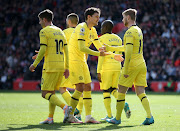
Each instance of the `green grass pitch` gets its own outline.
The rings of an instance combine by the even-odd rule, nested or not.
[[[0,130],[6,131],[9,130],[49,130],[63,130],[80,131],[84,130],[85,131],[90,130],[88,131],[107,130],[120,130],[136,131],[134,130],[141,131],[148,131],[146,130],[152,131],[156,130],[161,131],[180,131],[180,95],[176,93],[164,94],[166,93],[147,93],[148,97],[150,101],[151,108],[155,121],[154,125],[144,126],[139,125],[145,120],[146,114],[142,106],[138,97],[133,93],[128,93],[125,100],[129,103],[132,114],[130,119],[126,119],[124,111],[122,117],[122,123],[118,125],[115,125],[104,122],[100,124],[62,124],[63,118],[63,111],[57,106],[54,117],[55,124],[51,125],[39,125],[39,122],[47,118],[48,114],[48,101],[40,97],[42,96],[40,92],[31,93],[33,92],[4,92],[0,91]],[[92,110],[92,116],[98,120],[106,116],[105,108],[103,103],[103,99],[102,92],[92,94],[93,105]],[[116,108],[116,101],[112,96],[112,108],[113,116],[115,116]],[[82,118],[83,122],[85,119],[85,113],[83,108]],[[62,99],[61,95],[57,92],[58,98]]]

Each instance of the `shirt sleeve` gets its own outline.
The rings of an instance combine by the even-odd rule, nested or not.
[[[128,72],[129,62],[130,62],[132,53],[133,51],[133,45],[129,44],[127,46],[126,44],[125,56],[124,69],[124,74],[126,74],[127,76]]]
[[[36,67],[42,59],[44,56],[46,49],[47,46],[43,45],[41,45],[40,48],[39,52],[37,57],[33,63],[33,66]]]
[[[78,40],[79,40],[85,41],[85,36],[87,31],[86,31],[84,27],[81,26],[76,29],[77,33],[77,36]]]
[[[40,45],[46,45],[47,47],[47,39],[46,32],[43,30],[42,29],[39,33],[40,41]]]
[[[79,40],[78,42],[79,50],[85,53],[96,56],[100,56],[100,52],[91,50],[91,49],[85,46],[85,41]]]
[[[129,44],[129,43],[133,44],[134,42],[134,38],[132,32],[133,31],[128,31],[125,36],[126,41],[127,42],[123,44]]]
[[[101,73],[102,67],[102,63],[103,65],[104,59],[106,57],[102,56],[99,56],[98,61],[97,73]]]

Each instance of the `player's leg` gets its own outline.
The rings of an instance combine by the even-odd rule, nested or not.
[[[149,101],[145,92],[145,87],[143,86],[136,86],[135,89],[136,89],[136,93],[139,98],[140,99],[143,106],[147,114],[147,116],[146,120],[141,124],[145,125],[149,125],[154,123],[154,119],[151,113],[150,104],[149,106]]]
[[[100,84],[100,89],[103,90],[103,95],[104,101],[103,99],[104,104],[107,114],[107,116],[106,117],[101,119],[102,120],[110,119],[112,118],[111,103],[110,88],[112,88],[111,85],[112,87],[113,73],[112,71],[105,71],[107,72],[102,72],[101,75],[102,82]]]
[[[118,88],[119,86],[118,93],[116,108],[116,117],[112,119],[108,120],[106,120],[107,122],[115,124],[120,124],[121,122],[121,118],[122,110],[124,109],[125,103],[125,96],[127,91],[129,87],[132,87],[132,85],[135,79],[136,75],[134,72],[134,70],[129,69],[128,72],[129,77],[125,78],[123,74],[121,74],[119,82],[119,84]]]
[[[49,113],[48,118],[38,124],[53,124],[54,123],[53,118],[55,110],[56,105],[51,103],[50,101],[49,104]],[[55,93],[55,92],[54,91],[54,93]]]
[[[54,105],[61,107],[64,111],[65,113],[65,117],[64,121],[68,118],[69,114],[70,113],[72,108],[70,107],[69,107],[62,102],[55,94],[55,89],[60,86],[61,80],[62,80],[63,72],[56,72],[51,73],[43,73],[42,78],[42,83],[41,81],[42,89],[42,97],[48,100],[50,100],[48,101]]]
[[[91,83],[87,83],[89,84],[85,84],[85,85],[83,93],[83,102],[85,109],[86,118],[85,119],[85,123],[97,123],[97,124],[101,122],[95,120],[91,115],[92,108],[92,104],[91,91]]]
[[[70,93],[66,88],[67,87],[61,87],[60,86],[59,91],[62,95],[63,99],[65,100],[68,105],[70,105],[71,94]]]
[[[116,108],[116,117],[111,119],[107,119],[106,121],[113,124],[120,124],[121,122],[121,118],[122,110],[124,109],[125,99],[125,95],[128,89],[129,88],[121,85],[119,85],[118,94]]]
[[[83,91],[84,83],[79,83],[74,85],[76,85],[76,88],[72,96],[71,97],[70,102],[70,106],[72,106],[72,112],[71,112],[67,121],[69,123],[83,123],[83,122],[79,120],[74,116],[74,112],[77,105],[79,101],[80,97],[81,96]]]
[[[103,95],[104,101],[103,99],[104,104],[107,114],[107,116],[106,117],[101,119],[102,120],[111,119],[112,117],[111,104],[111,99],[109,90],[103,90]]]
[[[142,124],[144,125],[148,125],[154,123],[154,120],[152,116],[150,107],[149,102],[149,101],[145,92],[145,87],[147,87],[146,74],[147,71],[145,63],[144,63],[138,66],[138,68],[139,72],[136,78],[134,83],[135,85],[135,90],[137,95],[141,101],[142,104],[147,114],[147,118],[146,119]]]
[[[76,118],[74,116],[74,112],[77,105],[79,101],[80,96],[82,95],[83,89],[85,84],[84,84],[85,82],[83,70],[83,67],[85,63],[82,62],[82,63],[70,61],[70,65],[74,65],[69,67],[70,72],[71,76],[70,74],[70,80],[71,84],[77,86],[74,88],[76,88],[74,92],[71,97],[70,102],[70,107],[71,105],[73,109],[68,120],[69,123],[82,123],[82,121],[80,121]]]
[[[81,120],[81,115],[83,107],[83,93],[79,99],[79,101],[77,107],[74,112],[74,116],[78,119]]]
[[[119,71],[115,71],[113,72],[112,87],[109,89],[111,94],[117,99],[118,94],[118,90],[117,90],[120,77],[121,72]],[[130,118],[131,114],[130,107],[129,109],[129,105],[126,101],[125,103],[124,110],[127,118]]]

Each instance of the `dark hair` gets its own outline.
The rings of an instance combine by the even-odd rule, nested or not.
[[[67,16],[67,20],[72,20],[70,21],[74,24],[78,24],[79,20],[79,18],[77,14],[73,13],[72,13]]]
[[[87,20],[88,15],[92,16],[95,12],[96,13],[100,14],[101,12],[101,10],[99,8],[91,7],[87,9],[86,9],[84,13],[85,20]]]
[[[110,33],[112,30],[114,25],[112,21],[110,20],[105,20],[102,24],[102,28],[106,28],[106,31]]]
[[[131,18],[131,19],[135,21],[136,20],[137,10],[136,9],[132,9],[130,8],[126,10],[121,14],[127,15],[125,16],[129,15]]]
[[[38,17],[42,19],[45,18],[46,18],[48,22],[52,21],[54,17],[53,12],[51,10],[47,9],[43,11],[41,11],[38,15]]]

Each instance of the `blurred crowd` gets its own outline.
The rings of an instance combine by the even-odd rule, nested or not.
[[[8,0],[4,1],[0,1],[0,89],[11,89],[13,80],[40,80],[41,76],[42,61],[34,73],[30,73],[28,69],[29,65],[34,61],[30,58],[36,53],[34,51],[39,49],[39,32],[41,28],[37,16],[39,12],[47,8],[53,11],[55,16],[53,23],[63,29],[67,28],[66,27],[65,19],[68,14],[73,12],[78,14],[80,18],[80,22],[84,22],[84,18],[83,14],[86,8],[93,6],[101,9],[101,18],[98,26],[96,27],[99,35],[100,35],[100,26],[102,22],[107,19],[113,20],[114,24],[122,21],[122,12],[128,8],[134,8],[138,10],[137,19],[137,24],[142,29],[144,36],[144,56],[147,64],[148,70],[147,76],[148,82],[155,81],[167,81],[170,77],[175,81],[180,81],[180,25],[179,27],[180,19],[180,0],[142,0],[144,1],[136,0],[132,1],[124,0],[57,0],[30,0],[26,1],[22,0]],[[90,56],[88,62],[90,68],[92,79],[96,79],[96,66],[98,57]]]

